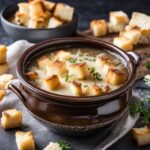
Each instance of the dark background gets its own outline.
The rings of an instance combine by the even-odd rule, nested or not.
[[[124,11],[130,16],[133,11],[138,11],[143,12],[149,15],[150,15],[150,0],[59,0],[59,2],[64,2],[71,5],[75,7],[77,12],[79,16],[79,21],[78,28],[79,30],[83,30],[88,29],[90,20],[98,18],[103,18],[108,19],[108,17],[109,11],[118,10],[122,10]],[[131,133],[128,133],[124,138],[119,141],[108,150],[150,150],[150,146],[148,146],[140,148],[137,147],[131,135]],[[4,32],[0,24],[0,43],[3,44],[10,44],[14,41],[8,37]],[[22,0],[16,1],[18,0],[0,0],[0,10],[1,10],[8,5],[15,2],[22,2]],[[58,2],[58,0],[53,0],[56,2]]]

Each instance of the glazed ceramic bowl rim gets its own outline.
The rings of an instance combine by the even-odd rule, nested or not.
[[[80,38],[75,37],[71,38],[61,38],[53,40],[47,40],[39,43],[31,47],[23,53],[21,57],[19,59],[17,65],[17,76],[23,85],[24,85],[28,88],[36,93],[36,94],[52,98],[53,100],[54,98],[56,102],[71,103],[76,103],[76,104],[80,103],[81,104],[86,102],[86,103],[90,104],[113,101],[113,99],[112,98],[119,95],[128,89],[134,83],[136,76],[136,69],[137,67],[131,58],[123,51],[117,47],[107,42],[99,40],[94,39]],[[129,61],[131,65],[131,69],[130,70],[132,71],[131,76],[129,73],[129,78],[127,82],[122,86],[116,90],[113,91],[105,95],[99,96],[88,96],[84,97],[70,96],[57,94],[50,92],[48,92],[32,85],[28,79],[27,79],[25,74],[23,72],[24,68],[23,68],[25,56],[30,55],[29,53],[33,50],[39,47],[39,46],[43,46],[48,43],[51,44],[58,44],[62,42],[73,42],[88,42],[92,44],[93,43],[103,46],[104,46],[118,52],[120,55],[125,57],[124,60],[126,57],[126,62]],[[50,101],[46,100],[44,100],[48,102]],[[39,52],[39,49],[38,50]]]
[[[54,28],[39,28],[37,29],[33,28],[29,28],[19,25],[13,23],[8,20],[4,17],[4,14],[6,10],[17,5],[19,3],[17,2],[15,3],[13,3],[9,5],[2,10],[0,14],[1,18],[1,20],[10,26],[16,28],[24,30],[33,30],[31,31],[35,30],[34,31],[40,30],[40,31],[44,30],[42,31],[48,30],[52,30],[50,31],[55,30],[57,30],[58,28],[58,30],[62,28],[64,28],[72,22],[77,19],[77,15],[75,11],[74,14],[72,21],[71,19],[71,21],[64,24],[58,27]]]

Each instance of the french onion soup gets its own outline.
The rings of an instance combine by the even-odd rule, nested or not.
[[[29,64],[26,74],[28,78],[33,85],[49,92],[62,95],[75,96],[99,96],[104,95],[110,92],[119,88],[125,83],[128,78],[128,71],[126,67],[119,56],[116,56],[106,51],[90,48],[75,48],[71,49],[68,49],[55,51],[51,53],[45,54],[43,56],[39,57]]]

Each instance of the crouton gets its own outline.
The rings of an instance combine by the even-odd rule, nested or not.
[[[5,92],[2,90],[0,90],[0,102],[2,100],[5,95]]]
[[[119,33],[119,32],[124,30],[125,29],[125,25],[123,24],[119,24],[115,25],[109,22],[108,24],[107,22],[108,28],[108,32],[111,33]]]
[[[18,149],[19,150],[35,150],[35,146],[33,134],[31,131],[27,132],[17,131],[15,137],[16,135],[16,142]]]
[[[109,16],[110,18],[109,19],[112,24],[116,25],[120,24],[124,25],[128,24],[129,20],[129,19],[126,13],[122,11],[113,11],[115,12],[110,12]]]
[[[129,30],[131,31],[126,31],[120,32],[120,36],[122,36],[128,39],[134,44],[136,45],[139,41],[141,36],[141,34],[139,30]]]
[[[38,78],[38,74],[34,71],[30,71],[27,73],[26,74],[29,80],[36,80]]]
[[[90,28],[94,36],[98,37],[103,36],[107,34],[107,24],[105,20],[93,20],[92,22],[91,20],[90,27]]]
[[[62,149],[58,143],[51,142],[43,149],[46,150],[62,150]]]
[[[19,111],[15,109],[9,109],[2,112],[1,124],[4,129],[8,129],[21,127],[22,125],[22,113]]]
[[[0,90],[4,90],[7,89],[8,85],[11,80],[13,80],[13,78],[14,78],[12,74],[2,74],[4,75],[0,75]]]
[[[68,5],[61,3],[57,3],[54,13],[54,17],[55,16],[59,18],[63,21],[71,21],[73,19],[74,9],[74,8]]]
[[[69,71],[69,75],[71,76],[75,79],[77,79],[81,80],[89,76],[90,74],[90,72],[88,68],[88,66],[85,62],[83,63],[79,63],[70,65],[68,71]]]
[[[43,2],[45,6],[48,11],[52,11],[54,8],[56,4],[53,2],[44,0]]]
[[[71,91],[74,96],[81,96],[82,94],[82,87],[81,83],[74,81],[70,83],[70,87]]]
[[[56,60],[64,61],[69,60],[72,56],[73,55],[69,52],[65,52],[67,51],[59,50],[61,51],[58,51],[55,57]]]
[[[8,64],[6,62],[5,64],[1,64],[0,67],[0,75],[7,73],[9,68],[8,69]]]
[[[97,86],[99,85],[94,84],[94,85],[87,86],[85,90],[85,95],[88,96],[98,96],[103,94],[103,92],[101,88],[102,87]]]
[[[115,39],[114,37],[113,44],[117,46],[123,50],[125,51],[129,51],[133,50],[133,45],[132,41],[128,39],[125,37],[116,37]]]
[[[55,28],[60,26],[64,23],[63,22],[54,17],[51,17],[49,20],[47,28]]]
[[[46,66],[46,70],[47,76],[55,75],[55,74],[59,76],[63,76],[66,75],[67,72],[66,63],[62,61],[57,60],[55,61],[50,63]]]
[[[37,60],[37,63],[39,68],[45,70],[46,69],[46,65],[50,63],[52,61],[46,56],[44,56],[40,58]]]
[[[111,84],[112,85],[119,85],[124,83],[126,79],[126,73],[120,70],[114,69],[109,69],[107,75],[106,74],[106,79],[107,83]]]
[[[142,146],[145,145],[150,144],[150,130],[146,125],[145,127],[139,128],[133,128],[132,131],[133,136],[136,141],[138,145],[138,146]]]
[[[59,88],[61,83],[60,83],[59,79],[57,75],[52,75],[54,76],[50,76],[43,80],[43,85],[44,89],[48,91],[55,90]]]
[[[4,45],[0,45],[0,64],[5,64],[6,63],[6,59],[7,47]]]

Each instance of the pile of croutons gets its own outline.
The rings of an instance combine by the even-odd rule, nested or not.
[[[67,22],[70,22],[73,18],[74,12],[74,8],[68,5],[61,3],[57,3],[57,4],[53,2],[42,0],[29,0],[29,3],[24,2],[22,3],[18,3],[18,6],[19,8],[15,15],[13,22],[16,24],[24,26],[30,28],[55,28],[62,25]]]
[[[107,23],[104,19],[95,20],[91,21],[90,26],[90,28],[94,36],[99,37],[106,35],[110,33],[116,33],[120,32],[119,35],[119,37],[115,37],[113,41],[113,44],[125,51],[129,51],[133,50],[134,46],[138,44],[150,44],[150,16],[146,15],[142,13],[136,12],[134,12],[133,11],[131,20],[130,21],[126,13],[122,11],[113,11],[115,12],[110,12],[109,17],[110,22]]]

